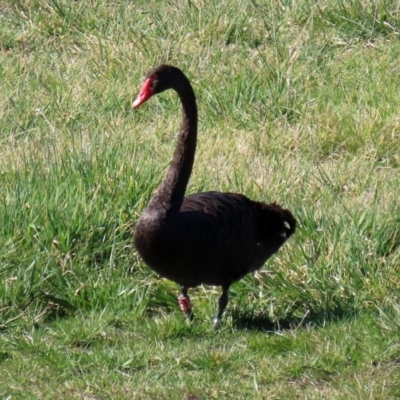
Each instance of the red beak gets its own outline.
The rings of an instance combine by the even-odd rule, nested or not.
[[[151,88],[152,83],[152,79],[148,78],[144,83],[141,89],[139,94],[132,104],[133,109],[137,108],[155,94]]]

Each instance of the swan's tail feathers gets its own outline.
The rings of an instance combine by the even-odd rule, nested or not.
[[[283,209],[282,208],[282,212],[284,223],[286,233],[286,237],[289,238],[294,233],[296,228],[297,222],[293,215],[289,210]]]
[[[260,236],[263,240],[269,240],[273,237],[279,237],[283,244],[295,231],[297,222],[292,213],[288,210],[275,203],[269,204],[261,203],[259,224]]]

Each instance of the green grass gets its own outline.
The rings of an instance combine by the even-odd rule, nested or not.
[[[399,60],[400,2],[391,1],[218,1],[104,1],[79,2],[59,0],[6,1],[0,3],[0,218],[0,399],[8,399],[356,399],[394,399],[400,397],[400,347],[397,335],[400,329],[400,176]],[[177,285],[159,278],[141,262],[132,245],[132,233],[137,219],[161,178],[172,154],[179,122],[178,98],[172,93],[164,93],[133,113],[129,105],[140,89],[146,70],[163,62],[181,67],[193,83],[198,98],[200,129],[196,161],[188,192],[207,190],[239,191],[257,200],[275,201],[292,210],[300,224],[296,234],[263,269],[231,287],[231,299],[220,332],[211,328],[220,289],[201,287],[191,291],[197,319],[191,324],[185,323],[176,303]]]

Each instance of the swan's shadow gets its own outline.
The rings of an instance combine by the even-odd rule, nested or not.
[[[233,327],[240,330],[250,330],[268,332],[279,332],[285,330],[292,330],[307,326],[310,327],[322,327],[327,324],[336,322],[342,320],[351,320],[355,318],[357,314],[357,310],[337,310],[323,309],[316,312],[309,312],[302,316],[289,315],[282,318],[272,318],[267,314],[262,312],[256,314],[248,312],[243,312],[239,310],[233,310],[231,313]]]

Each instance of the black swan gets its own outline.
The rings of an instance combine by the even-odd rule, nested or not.
[[[197,134],[197,108],[195,95],[189,80],[180,69],[167,65],[161,65],[148,72],[138,97],[132,104],[132,108],[137,108],[151,97],[168,89],[175,89],[181,101],[183,116],[177,144],[172,161],[161,183],[137,222],[134,237],[135,246],[139,254],[147,265],[161,276],[180,284],[182,294],[178,297],[180,306],[188,318],[192,318],[192,308],[187,289],[203,284],[221,286],[222,294],[219,300],[219,308],[214,323],[218,325],[228,302],[228,289],[232,283],[239,280],[248,273],[258,270],[270,256],[274,254],[295,231],[296,221],[292,213],[276,204],[269,204],[253,201],[241,194],[212,191],[185,196],[185,191],[191,174],[195,154]]]

